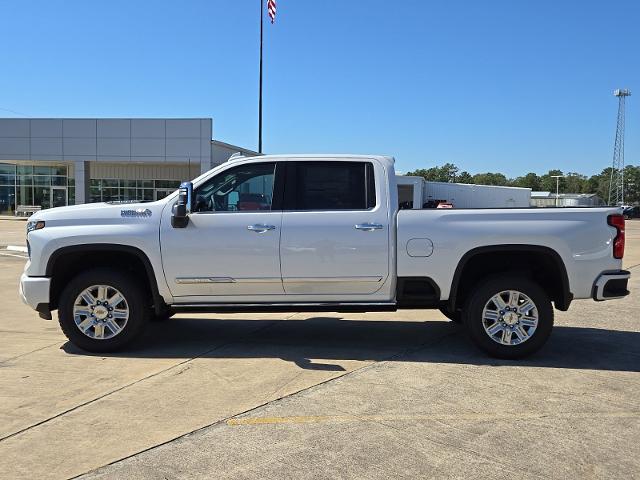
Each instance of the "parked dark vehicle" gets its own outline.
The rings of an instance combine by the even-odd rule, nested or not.
[[[628,207],[623,210],[623,214],[625,219],[627,219],[640,218],[640,206],[631,206],[633,207]]]

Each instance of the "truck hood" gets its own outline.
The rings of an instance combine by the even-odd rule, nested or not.
[[[159,222],[159,218],[166,201],[162,200],[154,202],[126,203],[93,203],[54,208],[43,210],[32,215],[28,220],[32,221],[44,221],[49,226],[100,224],[119,223],[137,221]]]

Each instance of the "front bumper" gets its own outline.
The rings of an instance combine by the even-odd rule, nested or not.
[[[30,277],[23,273],[20,278],[19,291],[20,296],[23,302],[39,312],[40,316],[44,318],[51,317],[49,309],[49,299],[51,279],[44,277]]]
[[[621,271],[608,272],[602,273],[596,280],[593,287],[592,294],[593,299],[597,301],[601,301],[626,297],[630,293],[627,287],[628,281],[630,277],[630,272],[625,270],[619,270]]]

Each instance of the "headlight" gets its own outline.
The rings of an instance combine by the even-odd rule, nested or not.
[[[27,224],[27,234],[32,231],[41,229],[45,227],[45,222],[43,221],[28,221]]]

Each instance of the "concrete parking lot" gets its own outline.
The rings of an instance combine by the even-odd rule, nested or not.
[[[84,475],[99,479],[152,478],[640,478],[640,221],[629,221],[625,265],[633,272],[630,297],[610,302],[579,301],[567,312],[556,312],[556,327],[549,343],[536,355],[523,361],[501,361],[488,358],[473,348],[460,328],[434,311],[401,311],[396,313],[338,314],[180,315],[168,322],[151,324],[144,338],[125,353],[93,356],[75,349],[61,333],[56,320],[45,321],[18,300],[17,281],[25,261],[22,254],[0,250],[0,479],[67,478]],[[0,219],[0,246],[23,242],[24,223]]]

